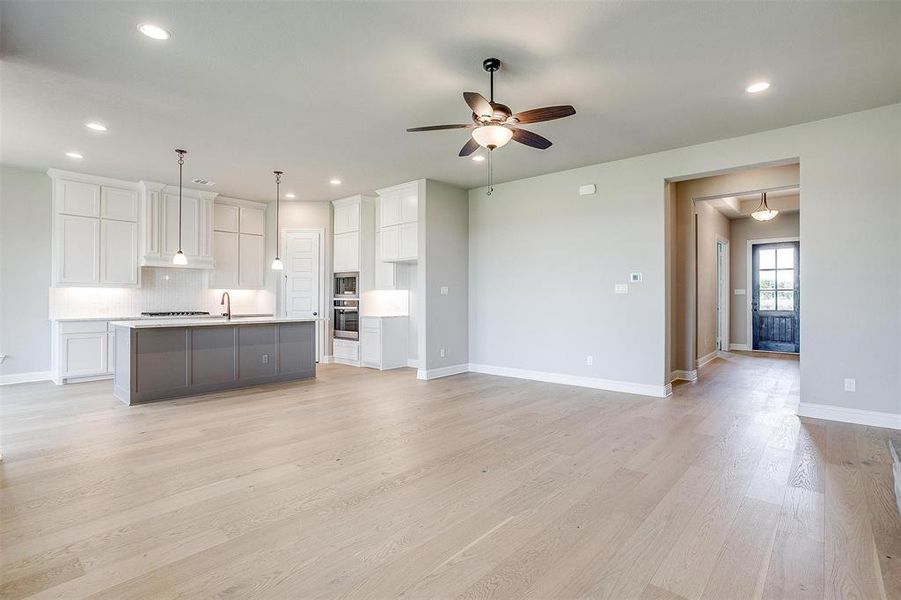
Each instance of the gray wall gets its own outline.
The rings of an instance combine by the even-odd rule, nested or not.
[[[0,352],[9,356],[0,366],[0,376],[24,373],[50,371],[49,291],[51,268],[51,228],[52,200],[50,179],[45,173],[4,166],[0,168]]]
[[[793,213],[781,213],[772,221],[762,222],[749,217],[731,220],[730,240],[730,344],[751,345],[747,335],[748,311],[748,302],[751,297],[750,284],[747,280],[748,257],[747,240],[786,238],[800,236],[800,216],[798,212]],[[745,296],[734,295],[734,289],[745,289]],[[805,316],[801,314],[802,321]],[[802,267],[802,278],[804,272]]]
[[[486,197],[484,188],[470,190],[470,362],[655,385],[665,384],[666,332],[664,181],[702,177],[734,168],[800,159],[803,202],[801,222],[803,276],[801,386],[802,402],[901,413],[899,374],[901,363],[901,168],[901,104],[811,123],[496,185],[494,195]],[[613,284],[625,281],[630,271],[643,271],[645,280],[626,295],[613,295]],[[578,197],[579,184],[596,183],[597,195]],[[842,392],[843,377],[857,378],[857,393]],[[585,354],[594,355],[594,366],[585,365]],[[853,306],[853,318],[838,318]]]
[[[418,298],[425,301],[419,303],[421,322],[426,324],[419,331],[419,353],[420,368],[428,370],[457,365],[466,365],[469,361],[469,341],[467,325],[469,318],[469,275],[468,271],[469,207],[467,191],[432,180],[420,181],[420,206],[419,247],[420,253],[417,268]],[[443,286],[448,287],[448,295],[442,296],[439,289]],[[440,356],[440,348],[445,348],[445,357]]]

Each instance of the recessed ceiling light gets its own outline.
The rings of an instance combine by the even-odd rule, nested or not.
[[[760,81],[750,84],[746,89],[747,92],[753,94],[762,92],[766,90],[770,87],[770,83],[766,81]]]
[[[85,126],[89,129],[100,132],[106,132],[108,127],[99,122],[93,121],[85,122]]]
[[[330,184],[335,185],[339,185],[343,182],[340,179],[334,178],[330,180]]]
[[[288,199],[295,199],[296,197],[297,196],[293,193],[286,193],[285,197]]]
[[[485,156],[483,155],[474,155],[472,158],[473,161],[478,162],[482,162],[485,160]]]
[[[166,30],[156,25],[149,23],[142,23],[137,26],[139,31],[146,36],[152,39],[161,41],[170,39],[170,33]]]
[[[70,151],[65,153],[66,156],[72,159],[79,160],[83,159],[83,155],[75,151]]]

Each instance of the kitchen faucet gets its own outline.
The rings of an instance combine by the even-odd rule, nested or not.
[[[230,301],[230,295],[226,290],[222,295],[221,302],[220,300],[220,305],[226,305],[226,311],[223,315],[228,319],[226,320],[231,320],[232,316]]]

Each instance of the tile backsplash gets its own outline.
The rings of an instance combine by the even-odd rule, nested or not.
[[[49,291],[50,318],[111,317],[123,317],[138,316],[145,311],[184,311],[193,310],[208,311],[215,315],[223,310],[219,303],[223,290],[209,289],[208,284],[208,272],[193,269],[159,268],[143,267],[141,275],[141,288],[129,288],[51,287]],[[232,313],[275,313],[275,295],[269,290],[230,290]]]

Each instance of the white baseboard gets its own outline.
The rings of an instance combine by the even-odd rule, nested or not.
[[[743,351],[750,351],[750,346],[747,344],[742,344],[730,343],[729,346],[730,350]]]
[[[407,367],[412,368],[418,369],[419,367],[419,360],[417,359],[408,359],[407,362]]]
[[[675,370],[671,372],[670,381],[678,380],[689,381],[696,381],[698,377],[698,373],[697,370]]]
[[[699,368],[704,366],[713,360],[718,357],[718,351],[714,351],[696,360],[696,367]]]
[[[0,385],[9,385],[16,384],[51,380],[51,371],[37,371],[35,372],[31,372],[11,374],[0,375]]]
[[[339,364],[348,366],[359,367],[361,366],[361,362],[359,360],[355,361],[336,357],[332,356],[330,361],[335,364]]]
[[[429,370],[421,369],[417,369],[417,379],[422,380],[430,380],[468,372],[470,370],[468,364],[458,364]]]
[[[333,362],[333,356],[329,355],[322,355],[319,360],[320,364],[328,364],[332,362]]]
[[[590,377],[526,370],[522,369],[479,364],[470,364],[468,369],[472,372],[568,385],[663,398],[671,395],[673,387],[669,384],[661,385],[645,384]]]
[[[799,416],[833,421],[837,421],[884,428],[897,429],[901,430],[901,414],[864,410],[828,405],[800,402],[797,413]]]

